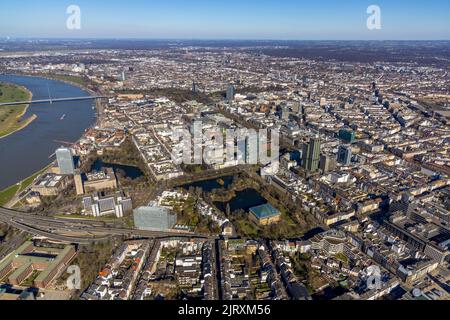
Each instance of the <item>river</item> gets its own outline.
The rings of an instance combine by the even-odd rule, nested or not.
[[[1,190],[24,179],[38,171],[55,159],[53,155],[56,149],[62,145],[61,141],[76,142],[82,135],[96,120],[95,105],[95,101],[88,100],[84,101],[76,101],[36,104],[30,105],[23,119],[35,114],[37,118],[25,128],[6,137],[0,139],[0,190]],[[49,99],[49,90],[52,99],[89,96],[88,92],[76,86],[64,82],[37,77],[10,75],[0,75],[0,82],[8,82],[26,87],[33,95],[33,100]]]

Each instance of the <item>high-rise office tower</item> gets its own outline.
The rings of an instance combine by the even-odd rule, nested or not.
[[[75,169],[73,157],[71,150],[67,148],[62,147],[57,150],[56,151],[56,155],[58,166],[60,170],[60,174],[67,175],[73,175],[75,171]]]
[[[226,99],[228,102],[232,102],[233,101],[235,96],[235,92],[236,90],[234,86],[230,84],[228,88],[227,87],[226,95]]]
[[[318,171],[320,160],[320,156],[321,142],[319,138],[311,138],[309,144],[304,145],[303,152],[303,163],[302,165],[305,170],[309,172],[314,172]]]
[[[336,162],[335,157],[327,154],[324,154],[320,156],[320,168],[322,172],[322,173],[326,173],[335,169],[336,165]]]
[[[285,105],[284,104],[281,108],[281,119],[287,121],[289,120],[290,112],[289,107]]]
[[[246,136],[238,139],[237,152],[237,158],[240,164],[248,164],[252,165],[258,163],[259,153],[259,138],[257,134],[250,134]]]
[[[338,151],[337,160],[340,163],[347,166],[351,164],[352,154],[352,152],[351,147],[347,146],[340,146]]]
[[[345,142],[348,143],[354,143],[356,138],[355,133],[354,131],[350,130],[341,129],[339,132],[339,138]]]
[[[303,76],[302,80],[303,82],[303,86],[306,87],[309,85],[310,80],[308,76]]]

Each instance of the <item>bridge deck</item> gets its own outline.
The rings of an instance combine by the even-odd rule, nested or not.
[[[40,100],[22,101],[14,102],[0,103],[0,106],[9,106],[18,105],[29,104],[50,103],[57,102],[72,101],[93,100],[107,98],[109,97],[101,96],[87,96],[85,97],[73,97],[65,98],[45,99]]]

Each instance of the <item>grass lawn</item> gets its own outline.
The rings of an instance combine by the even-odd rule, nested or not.
[[[87,83],[84,78],[83,78],[79,76],[63,75],[52,75],[51,77],[57,80],[60,80],[70,82],[83,86],[85,86]]]
[[[234,222],[235,225],[237,229],[238,234],[241,236],[252,237],[257,237],[259,233],[259,229],[253,222],[245,220],[239,220]]]
[[[15,106],[4,106],[0,107],[0,138],[10,134],[23,128],[36,118],[32,116],[26,119],[21,119],[27,109],[28,105],[17,105]],[[26,101],[31,99],[31,93],[24,88],[16,85],[4,83],[0,83],[0,103],[12,102],[21,101]]]
[[[37,172],[31,176],[25,179],[21,182],[21,186],[20,191],[26,190],[25,189],[29,186],[30,186],[37,177],[43,173],[48,169],[49,169],[50,165]]]
[[[343,262],[344,263],[348,264],[350,262],[348,257],[344,254],[343,253],[339,253],[334,257],[337,259]]]
[[[0,206],[2,206],[9,202],[14,196],[18,191],[20,187],[20,185],[14,185],[2,191],[0,191]]]
[[[17,184],[11,186],[1,191],[0,192],[0,206],[3,206],[7,204],[16,194],[21,192],[23,191],[32,184],[35,179],[41,174],[47,170],[50,166],[47,166],[47,167],[37,172],[31,176],[23,180]]]
[[[32,287],[34,282],[41,272],[42,271],[34,270],[33,271],[28,278],[25,279],[21,284],[22,286],[27,287]]]

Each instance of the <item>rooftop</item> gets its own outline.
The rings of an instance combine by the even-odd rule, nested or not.
[[[250,207],[250,212],[254,214],[258,219],[263,219],[272,217],[280,215],[280,212],[270,204],[266,204],[251,208]]]

